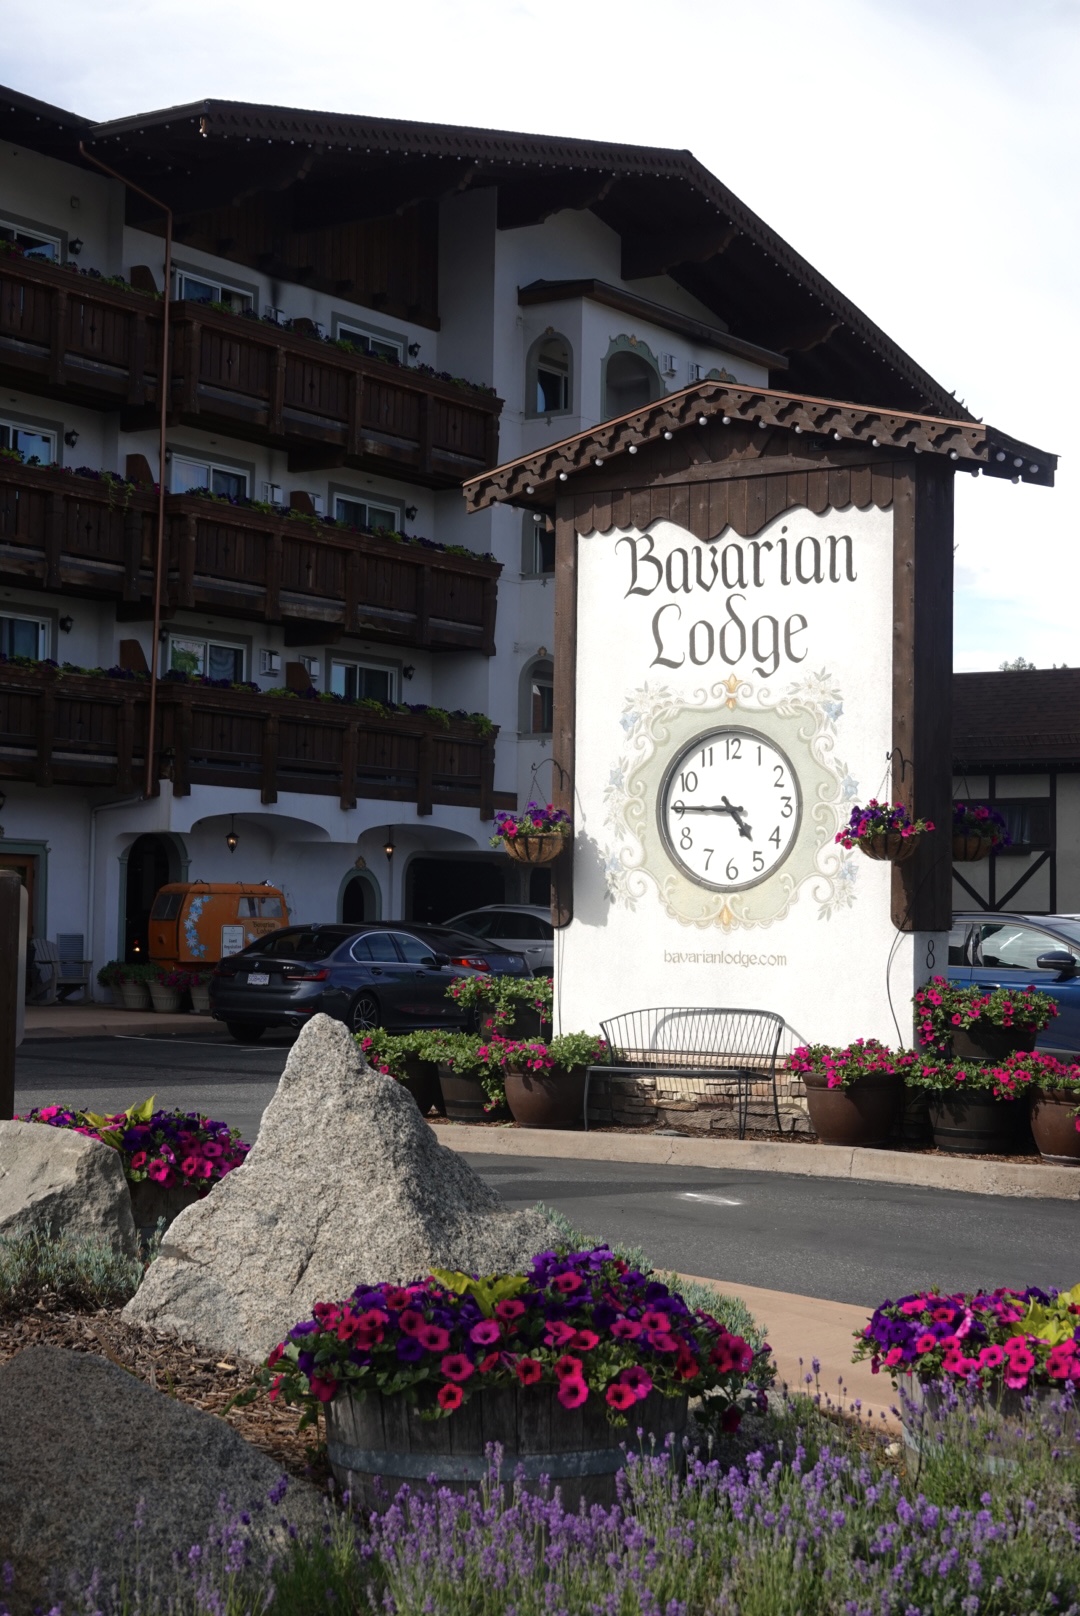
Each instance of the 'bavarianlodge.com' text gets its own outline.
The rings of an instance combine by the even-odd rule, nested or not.
[[[736,966],[745,968],[763,966],[786,966],[786,956],[778,954],[762,954],[739,951],[708,952],[704,951],[686,952],[664,950],[664,964],[696,964]]]

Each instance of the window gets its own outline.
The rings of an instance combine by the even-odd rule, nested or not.
[[[565,338],[549,330],[531,346],[526,363],[526,415],[534,417],[568,413],[571,407],[571,349]]]
[[[998,921],[985,923],[976,928],[975,965],[991,969],[998,968],[1032,971],[1036,969],[1038,957],[1048,952],[1061,950],[1063,945],[1047,933],[1025,924]]]
[[[267,937],[250,946],[247,952],[255,952],[277,958],[304,960],[322,960],[332,952],[336,939],[333,934],[322,935],[316,928],[272,933]]]
[[[553,530],[549,530],[543,519],[537,520],[534,513],[526,511],[523,521],[522,573],[528,577],[552,576],[555,570],[555,535]]]
[[[334,501],[334,514],[336,519],[352,527],[364,530],[386,529],[392,531],[400,531],[403,518],[401,508],[377,500],[349,497],[337,495]]]
[[[251,292],[229,285],[209,276],[181,271],[177,272],[177,299],[205,304],[216,303],[224,304],[231,312],[243,312],[253,307],[253,297]]]
[[[233,467],[204,460],[173,454],[171,470],[171,492],[182,493],[197,489],[206,489],[215,495],[230,499],[242,499],[248,496],[248,474]]]
[[[24,256],[57,263],[61,260],[60,236],[52,236],[0,218],[0,239],[22,249]]]
[[[357,939],[350,950],[353,959],[359,962],[375,961],[400,963],[400,958],[394,945],[393,936],[389,933],[372,933]]]
[[[418,939],[406,934],[397,933],[393,936],[404,959],[408,963],[427,966],[434,964],[434,955],[431,948]]]
[[[168,643],[168,666],[170,670],[217,680],[226,680],[232,683],[241,683],[244,678],[244,649],[239,646],[208,639],[172,635]]]
[[[620,350],[611,354],[606,363],[604,395],[604,411],[607,418],[619,416],[644,407],[663,393],[663,386],[656,370],[642,354]]]
[[[548,660],[539,660],[527,666],[522,675],[521,728],[523,733],[537,735],[551,735],[553,728],[553,664]]]
[[[56,459],[56,436],[54,432],[42,431],[39,427],[28,426],[12,419],[0,420],[0,449],[16,450],[28,464],[40,463],[46,465],[52,464]]]
[[[0,618],[0,651],[7,657],[20,656],[40,661],[49,655],[49,624],[45,621],[31,617],[4,613]]]
[[[389,704],[395,700],[395,670],[390,667],[335,660],[331,660],[330,675],[330,691],[349,700],[372,699]]]
[[[153,905],[150,919],[158,921],[174,920],[179,916],[186,894],[182,892],[167,893],[163,892],[156,897]]]
[[[238,898],[237,915],[244,918],[255,918],[279,920],[283,919],[281,900],[277,897],[265,897],[254,895],[249,895]]]
[[[406,341],[384,333],[371,332],[361,327],[356,327],[339,323],[337,331],[337,339],[351,344],[359,352],[375,358],[387,358],[404,363]]]
[[[1005,852],[1027,852],[1051,847],[1050,826],[1050,798],[1038,798],[997,798],[984,804],[1004,819],[1012,844]]]

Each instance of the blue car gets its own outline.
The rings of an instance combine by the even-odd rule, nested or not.
[[[1036,987],[1054,997],[1060,1013],[1038,1037],[1036,1047],[1042,1052],[1075,1059],[1080,1052],[1080,916],[973,912],[955,914],[949,941],[948,979],[953,983],[1006,988]]]

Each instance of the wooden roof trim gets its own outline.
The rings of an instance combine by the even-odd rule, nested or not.
[[[998,476],[1011,476],[1052,486],[1056,457],[1017,443],[982,423],[901,412],[763,389],[709,382],[689,387],[627,414],[471,478],[462,485],[469,510],[478,510],[499,502],[552,503],[557,485],[616,454],[634,453],[639,446],[719,418],[723,423],[784,429],[887,450],[903,449],[940,455]]]
[[[631,315],[709,346],[720,348],[734,356],[760,363],[770,370],[787,370],[790,362],[785,355],[733,335],[725,329],[710,325],[699,319],[667,308],[655,302],[596,279],[554,281],[537,280],[517,289],[519,306],[534,306],[552,302],[583,298]]]

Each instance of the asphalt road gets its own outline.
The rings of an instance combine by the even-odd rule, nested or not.
[[[656,1264],[717,1279],[865,1305],[932,1283],[967,1289],[982,1285],[1073,1284],[1080,1280],[1080,1203],[1026,1200],[738,1171],[472,1155],[468,1161],[512,1206],[543,1202],[560,1210],[582,1233],[642,1246]],[[257,1046],[240,1046],[210,1027],[201,1036],[112,1038],[28,1043],[19,1050],[16,1071],[16,1111],[55,1102],[102,1111],[122,1108],[153,1093],[162,1106],[204,1110],[254,1137],[292,1041],[289,1034],[270,1034]]]

